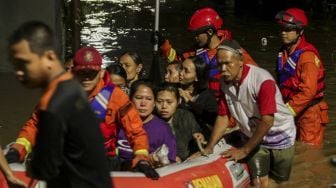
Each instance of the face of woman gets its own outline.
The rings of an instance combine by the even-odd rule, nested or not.
[[[165,74],[164,79],[165,77],[165,82],[170,83],[179,83],[179,71],[178,71],[176,66],[178,66],[174,64],[170,64],[168,65],[167,65]]]
[[[196,73],[196,69],[194,64],[190,59],[186,59],[182,64],[182,69],[179,75],[180,83],[183,85],[187,85],[192,83],[196,81],[197,81]]]
[[[170,91],[160,91],[159,93],[158,91],[156,102],[156,108],[158,113],[163,119],[168,120],[172,117],[176,110],[178,106],[178,101],[177,101],[175,93],[174,93]]]
[[[115,74],[110,74],[110,78],[112,83],[120,87],[125,87],[126,85],[126,81],[122,76]]]
[[[152,89],[146,86],[142,85],[140,85],[132,98],[132,102],[133,102],[141,118],[144,119],[151,115],[153,111],[155,106],[154,95]]]
[[[140,72],[142,68],[142,66],[141,64],[137,65],[131,57],[127,54],[121,56],[119,62],[120,60],[120,63],[125,70],[127,74],[127,79],[128,81],[132,80],[136,80],[138,79],[138,75]]]

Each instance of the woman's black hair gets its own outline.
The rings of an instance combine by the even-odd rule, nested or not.
[[[174,93],[176,97],[177,101],[180,101],[180,97],[179,90],[178,91],[179,84],[177,83],[170,83],[164,82],[164,83],[157,87],[156,91],[155,92],[155,98],[157,98],[158,93],[162,91],[168,91]]]
[[[127,74],[126,72],[121,65],[117,64],[112,64],[110,65],[104,69],[107,70],[109,74],[114,74],[118,75],[122,77],[126,80],[127,80]]]
[[[203,58],[202,58],[198,56],[194,56],[186,58],[192,61],[195,67],[196,76],[198,80],[195,84],[195,91],[196,93],[207,88],[208,88],[209,76],[209,66],[204,62]]]
[[[131,99],[133,98],[136,92],[141,85],[143,85],[151,89],[153,93],[155,99],[155,90],[156,90],[154,85],[150,80],[146,79],[139,79],[141,80],[137,80],[132,83],[130,90],[130,95],[129,95]]]

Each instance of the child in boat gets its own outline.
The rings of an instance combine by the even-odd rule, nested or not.
[[[168,122],[176,138],[177,152],[177,157],[176,161],[180,162],[186,159],[191,153],[190,149],[189,144],[194,141],[194,139],[199,141],[200,143],[204,142],[204,138],[199,125],[195,119],[192,113],[187,110],[182,109],[178,108],[180,97],[178,89],[174,84],[166,83],[158,88],[156,92],[156,104],[155,102],[157,112],[159,116],[167,122]]]
[[[118,64],[112,64],[105,68],[105,70],[109,73],[111,82],[122,89],[128,96],[129,94],[129,87],[128,89],[126,82],[127,84],[127,76],[126,72],[122,66]]]

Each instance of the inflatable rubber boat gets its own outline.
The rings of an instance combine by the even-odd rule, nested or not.
[[[172,164],[156,169],[160,175],[160,180],[152,180],[145,177],[142,173],[134,172],[111,172],[111,180],[116,188],[130,188],[134,187],[155,188],[202,188],[219,188],[223,187],[228,188],[240,188],[249,187],[250,181],[248,170],[246,164],[238,163],[233,162],[221,157],[219,154],[224,151],[232,147],[223,140],[221,140],[214,149],[214,153],[207,156],[201,156],[197,158],[177,164]],[[16,176],[27,182],[32,182],[32,188],[46,188],[46,185],[43,181],[33,180],[26,176],[24,165],[15,163],[10,165]],[[0,179],[0,187],[4,188],[8,187],[3,176]]]

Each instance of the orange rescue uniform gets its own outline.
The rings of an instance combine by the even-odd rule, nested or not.
[[[295,117],[297,129],[297,140],[315,145],[321,145],[323,140],[324,127],[328,122],[328,106],[323,97],[324,95],[324,68],[317,51],[305,50],[300,55],[296,64],[294,79],[297,80],[297,83],[294,82],[291,87],[293,91],[290,98],[286,97],[284,93],[285,88],[280,86],[281,92],[283,93],[284,101],[288,106],[292,113]],[[304,49],[308,44],[303,36],[298,42],[296,46],[293,47],[289,54],[286,50],[282,50],[280,55],[282,59],[283,64],[285,64],[292,53],[299,49]],[[320,86],[322,81],[323,86]]]
[[[145,131],[142,126],[142,121],[135,108],[131,102],[126,94],[119,88],[115,87],[110,97],[107,107],[107,111],[105,119],[105,123],[112,126],[121,126],[125,129],[126,135],[129,140],[134,152],[135,156],[148,156],[148,140],[147,135]],[[23,161],[26,156],[31,150],[35,143],[36,134],[39,128],[37,127],[39,119],[38,115],[35,109],[30,118],[24,125],[20,131],[19,135],[15,143],[11,147],[15,148],[19,152],[20,156],[20,161]],[[101,79],[95,88],[89,96],[89,101],[93,100],[93,99],[105,85],[108,81],[108,73],[105,72],[104,78]],[[138,161],[133,161],[134,165]],[[137,160],[144,159],[140,157]]]

